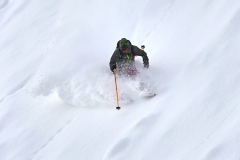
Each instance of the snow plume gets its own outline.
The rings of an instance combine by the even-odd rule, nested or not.
[[[52,67],[46,67],[50,69],[44,72],[44,74],[38,73],[33,82],[29,88],[32,88],[30,92],[34,97],[43,96],[48,96],[57,93],[60,98],[65,102],[72,105],[86,107],[97,106],[99,103],[107,105],[112,105],[115,101],[116,97],[114,79],[114,75],[110,71],[108,66],[102,66],[95,63],[86,64],[83,66],[80,64],[74,64],[77,65],[69,70],[65,68],[59,69],[59,72],[51,72]],[[153,93],[160,89],[160,85],[157,85],[156,81],[153,77],[154,73],[149,70],[144,69],[142,63],[136,62],[138,74],[134,76],[130,75],[124,76],[117,74],[117,83],[119,91],[119,97],[120,103],[128,103],[137,98],[134,97],[140,97],[146,93]],[[83,69],[77,69],[75,67],[82,68]],[[46,65],[47,64],[43,64],[45,69]],[[70,66],[67,64],[63,66]]]

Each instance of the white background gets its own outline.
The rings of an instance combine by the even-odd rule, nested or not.
[[[27,1],[0,0],[0,160],[26,160],[30,159],[43,160],[124,160],[240,160],[240,117],[240,19],[240,2],[236,0],[220,0],[216,1],[202,0],[193,1],[185,0],[143,0],[99,1],[55,0]],[[133,44],[139,46],[145,44],[151,67],[146,71],[141,68],[141,58],[137,58],[140,74],[138,78],[130,80],[117,77],[121,110],[116,110],[115,92],[113,75],[109,69],[109,60],[116,46],[117,41],[123,37],[130,39]],[[149,99],[143,98],[137,89],[140,80],[151,87],[158,96]]]

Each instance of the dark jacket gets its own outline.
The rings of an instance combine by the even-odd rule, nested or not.
[[[141,56],[143,60],[143,64],[148,66],[149,64],[149,60],[147,54],[144,50],[142,50],[136,46],[132,45],[131,46],[131,53],[125,54],[127,53],[120,52],[122,51],[118,48],[116,48],[110,60],[109,67],[110,65],[110,69],[112,72],[114,68],[115,69],[118,65],[118,67],[120,66],[124,66],[125,64],[129,64],[134,62],[135,56]]]

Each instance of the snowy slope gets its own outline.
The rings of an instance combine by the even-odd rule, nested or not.
[[[236,0],[202,1],[172,0],[113,1],[59,1],[55,0],[31,1],[23,0],[19,1],[5,0],[0,0],[0,123],[0,159],[7,160],[24,160],[28,159],[51,160],[97,160],[101,159],[154,160],[196,160],[240,160],[240,138],[240,117],[240,53],[240,2]],[[132,43],[138,46],[145,43],[150,62],[150,67],[147,71],[140,68],[141,74],[135,79],[125,79],[117,77],[120,96],[120,102],[121,110],[116,110],[114,82],[113,76],[108,67],[109,60],[118,40],[123,37],[130,39]],[[154,98],[148,99],[140,97],[137,89],[140,79],[152,87],[157,94]],[[137,63],[141,66],[141,58],[137,58]],[[135,102],[126,103],[130,99]]]

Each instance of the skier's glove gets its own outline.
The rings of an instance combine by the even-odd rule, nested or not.
[[[148,69],[149,68],[149,64],[147,63],[146,63],[143,65],[145,66],[143,67]]]
[[[116,65],[114,63],[110,68],[113,73],[114,71],[115,68],[116,70]]]

